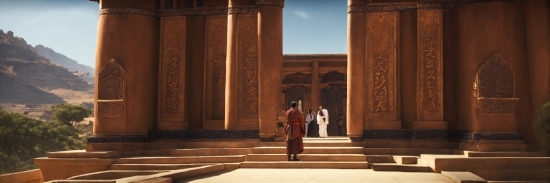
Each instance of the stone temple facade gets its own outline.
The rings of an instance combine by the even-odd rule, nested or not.
[[[100,5],[97,36],[95,111],[94,136],[88,139],[87,152],[115,151],[119,152],[185,148],[220,142],[219,147],[258,146],[262,143],[276,143],[278,114],[293,100],[301,100],[305,111],[325,104],[334,120],[337,110],[345,110],[347,136],[355,146],[367,148],[385,147],[402,148],[444,148],[456,150],[480,151],[535,150],[537,142],[531,123],[534,109],[543,102],[550,92],[550,4],[544,0],[348,0],[348,54],[282,55],[282,33],[284,0],[96,0]],[[329,126],[329,134],[335,134],[335,126]]]

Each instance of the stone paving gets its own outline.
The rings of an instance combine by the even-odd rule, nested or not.
[[[322,183],[334,182],[343,183],[430,183],[452,183],[452,180],[438,173],[401,172],[377,172],[370,169],[261,169],[241,168],[233,171],[214,174],[185,180],[174,181],[178,183],[236,183],[250,183],[263,182],[280,183],[284,182],[303,183],[313,183],[317,182]]]

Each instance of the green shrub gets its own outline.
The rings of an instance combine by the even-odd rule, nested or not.
[[[549,100],[537,109],[535,116],[533,126],[534,124],[534,129],[539,139],[542,144],[550,144],[550,100]]]

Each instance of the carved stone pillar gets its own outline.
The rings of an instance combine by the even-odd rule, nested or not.
[[[158,112],[157,129],[162,130],[172,130],[187,129],[188,125],[184,115],[185,107],[185,80],[186,50],[186,16],[174,16],[172,17],[160,17],[160,36],[159,63]]]
[[[265,139],[274,138],[276,130],[276,124],[279,111],[278,105],[280,96],[282,95],[280,91],[282,87],[281,79],[282,61],[283,57],[282,48],[282,17],[284,4],[284,0],[256,0],[256,4],[258,7],[258,65],[257,63],[258,79],[256,82],[260,82],[261,85],[256,84],[259,88],[259,101],[257,101],[259,105],[259,134],[260,138]],[[253,91],[250,87],[247,94],[254,95],[251,92],[257,92],[257,88]]]
[[[361,141],[363,135],[364,125],[365,93],[365,26],[365,13],[362,11],[354,11],[354,6],[358,6],[364,4],[366,0],[348,0],[348,35],[347,74],[348,74],[347,81],[347,89],[348,91],[346,101],[346,109],[347,135],[352,139],[356,141]]]
[[[400,113],[399,86],[398,68],[397,61],[399,59],[400,27],[400,12],[368,12],[366,15],[365,31],[366,35],[365,51],[366,55],[366,66],[364,71],[366,80],[366,106],[365,117],[367,122],[365,128],[368,129],[401,129]],[[357,98],[349,97],[350,102],[357,100]],[[353,63],[348,65],[348,68],[354,68]],[[351,82],[355,80],[355,77],[350,77]],[[356,106],[350,105],[351,108],[357,108]],[[352,88],[350,93],[356,92]],[[354,86],[349,81],[349,85]]]
[[[227,43],[226,73],[225,104],[225,129],[258,129],[258,119],[259,115],[258,104],[259,97],[258,66],[258,52],[257,11],[256,7],[252,4],[246,4],[250,1],[240,0],[229,0],[228,16]]]
[[[142,3],[139,8],[129,7],[122,8],[115,1],[101,1],[98,22],[96,60],[95,100],[96,104],[94,111],[94,137],[100,141],[119,142],[143,142],[149,130],[153,128],[157,103],[156,99],[158,70],[157,55],[156,50],[158,45],[157,38],[157,21],[155,15],[156,2]],[[138,135],[138,138],[125,138],[109,139],[103,135]],[[95,143],[95,140],[89,140],[88,150],[95,150],[90,145]]]
[[[319,77],[320,73],[319,72],[319,61],[313,59],[312,64],[311,84],[311,101],[312,99],[311,105],[312,103],[311,108],[313,111],[317,111],[319,106],[320,97],[319,95],[320,91],[319,82],[320,84]]]
[[[447,129],[447,123],[443,119],[443,21],[443,14],[441,9],[417,9],[417,23],[418,63],[417,67],[418,71],[417,84],[417,120],[413,124],[413,129]]]

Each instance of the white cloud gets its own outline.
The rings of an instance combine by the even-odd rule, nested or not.
[[[303,19],[307,19],[309,18],[309,14],[305,13],[307,12],[301,11],[296,11],[292,12],[295,13],[293,14]]]

